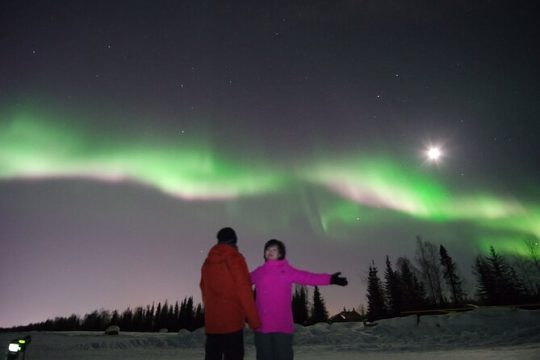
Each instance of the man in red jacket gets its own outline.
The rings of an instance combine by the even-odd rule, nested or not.
[[[243,329],[246,319],[251,328],[255,329],[260,326],[260,322],[255,305],[248,269],[244,258],[237,249],[237,239],[235,231],[231,228],[227,227],[220,230],[217,234],[218,244],[212,247],[201,269],[201,280],[200,284],[204,306],[206,341],[205,349],[206,355],[205,360],[242,360],[244,356]]]

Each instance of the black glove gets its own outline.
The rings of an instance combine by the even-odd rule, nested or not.
[[[341,272],[338,272],[331,275],[331,279],[330,284],[342,286],[346,286],[348,283],[347,279],[346,277],[342,277],[340,276]]]

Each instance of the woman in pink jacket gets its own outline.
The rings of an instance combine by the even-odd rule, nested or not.
[[[292,343],[294,330],[292,308],[292,284],[311,285],[325,285],[334,284],[342,286],[347,285],[347,279],[338,275],[341,273],[329,274],[317,274],[293,268],[285,259],[286,251],[284,244],[280,240],[272,239],[265,244],[264,251],[265,263],[250,274],[251,280],[255,286],[256,294],[256,305],[261,322],[261,326],[255,331],[255,341],[257,360],[293,360],[293,354]]]

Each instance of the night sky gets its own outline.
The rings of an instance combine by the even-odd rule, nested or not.
[[[236,228],[240,248],[251,270],[262,263],[263,243],[274,237],[286,243],[289,261],[296,267],[318,272],[344,272],[351,285],[321,289],[331,313],[365,304],[367,266],[374,260],[382,274],[386,255],[394,262],[400,255],[414,259],[417,234],[436,245],[443,244],[458,263],[471,294],[474,283],[470,267],[474,257],[493,245],[500,253],[525,255],[524,241],[540,240],[540,60],[534,2],[393,0],[274,1],[0,1],[0,302],[0,328],[74,314],[80,315],[102,308],[111,310],[194,297],[199,302],[200,267],[221,226]],[[443,154],[436,162],[427,159],[426,150],[437,145]]]

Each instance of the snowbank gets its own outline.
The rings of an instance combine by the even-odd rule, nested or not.
[[[533,311],[507,308],[479,308],[468,312],[452,313],[444,315],[437,315],[421,316],[417,325],[417,315],[378,321],[376,326],[370,327],[364,327],[362,323],[354,323],[318,324],[310,327],[297,329],[295,343],[299,345],[331,345],[337,350],[388,351],[411,351],[470,347],[505,346],[540,343],[540,310]]]
[[[523,360],[529,356],[540,358],[540,310],[533,311],[507,308],[479,308],[469,312],[422,316],[418,325],[416,315],[379,321],[375,327],[364,327],[362,323],[347,323],[319,324],[308,327],[297,327],[295,338],[296,359],[305,358],[323,359],[338,351],[341,359],[358,358],[359,354],[369,354],[378,359],[387,359],[399,354],[403,358],[404,354],[419,356],[419,352],[445,354],[450,350],[454,355],[465,350],[464,357],[472,353],[487,354],[483,349],[506,347],[505,351],[517,354]],[[27,352],[29,359],[45,359],[49,358],[82,359],[100,358],[115,359],[129,358],[134,359],[203,358],[204,342],[205,338],[203,328],[191,333],[184,331],[177,333],[122,333],[114,337],[92,332],[32,332],[32,343]],[[253,335],[250,331],[246,331],[246,339],[247,359],[254,358]],[[6,347],[9,340],[22,334],[5,333],[0,335],[0,340]],[[490,357],[499,350],[490,350]]]

